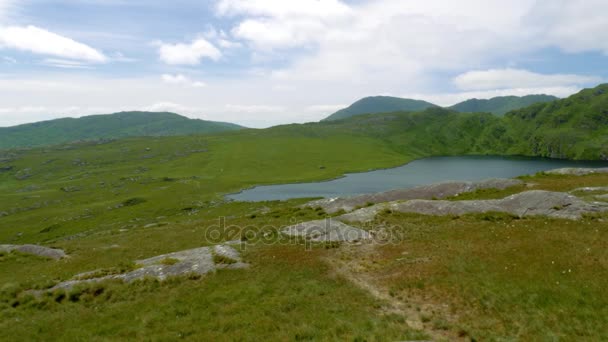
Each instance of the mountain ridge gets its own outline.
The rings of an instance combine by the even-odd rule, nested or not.
[[[558,100],[560,99],[554,96],[542,94],[530,94],[532,95],[520,96],[501,96],[488,99],[480,99],[474,98],[461,102],[447,108],[449,108],[461,112],[489,112],[498,115],[503,115],[508,112],[529,106],[538,103],[543,103]]]
[[[171,112],[162,112],[126,111],[116,113],[92,115],[79,118],[62,118],[31,123],[8,127],[0,127],[0,149],[23,147],[32,147],[50,145],[82,140],[89,141],[93,140],[121,138],[140,136],[168,136],[196,134],[216,133],[241,129],[245,127],[230,123],[193,119]]]
[[[339,110],[321,121],[332,121],[339,120],[362,114],[395,112],[400,111],[418,111],[433,107],[439,107],[436,105],[425,101],[387,96],[369,96],[361,99],[355,102],[348,107],[340,110]]]
[[[443,107],[426,101],[414,99],[384,96],[372,96],[363,98],[355,102],[349,106],[330,115],[321,121],[334,121],[365,114],[374,114],[407,111],[419,111],[435,107],[439,107],[454,110],[461,113],[486,112],[498,115],[503,115],[512,110],[520,109],[538,103],[542,103],[554,101],[560,99],[554,96],[542,94],[532,94],[524,96],[501,96],[488,99],[469,99],[451,106]]]

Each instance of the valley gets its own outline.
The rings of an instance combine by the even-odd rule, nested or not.
[[[0,157],[0,243],[10,245],[40,245],[64,251],[68,256],[55,260],[7,249],[0,252],[0,326],[8,339],[143,339],[152,335],[159,339],[268,340],[381,340],[392,339],[477,340],[564,338],[578,337],[601,340],[608,335],[603,312],[608,300],[604,294],[606,250],[604,233],[608,216],[604,209],[608,172],[575,172],[525,174],[512,181],[480,187],[453,185],[470,189],[449,194],[437,187],[433,196],[419,192],[377,196],[337,210],[319,204],[307,205],[311,199],[251,202],[228,201],[224,196],[252,186],[326,180],[354,172],[393,167],[422,158],[441,155],[519,155],[581,159],[605,160],[606,128],[595,106],[603,106],[605,85],[562,100],[509,113],[502,118],[486,114],[464,114],[438,108],[415,112],[364,115],[341,121],[170,137],[131,137],[113,140],[83,141],[40,147],[2,150]],[[354,231],[365,232],[350,242],[321,239],[318,235],[287,237],[284,229],[299,223],[339,219],[343,214]],[[512,202],[490,202],[529,192],[548,191],[568,200],[534,211],[546,198],[522,200],[512,211]],[[236,261],[212,251],[236,240],[232,247],[247,268],[227,267]],[[94,281],[63,287],[83,275]],[[438,213],[416,209],[420,199]],[[479,211],[457,211],[472,204]],[[187,266],[185,273],[169,273]],[[199,265],[211,265],[198,273]]]

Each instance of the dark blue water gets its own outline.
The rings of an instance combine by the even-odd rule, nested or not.
[[[359,173],[349,174],[342,178],[323,182],[261,186],[250,189],[237,194],[230,194],[228,198],[239,201],[253,201],[282,200],[294,198],[302,198],[323,197],[327,198],[348,196],[399,189],[409,188],[421,185],[453,180],[475,181],[491,178],[510,178],[558,168],[571,167],[608,167],[608,162],[588,162],[533,158],[491,157],[485,156],[461,156],[457,157],[435,157],[418,160],[396,168]]]

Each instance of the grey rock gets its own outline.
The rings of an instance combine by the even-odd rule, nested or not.
[[[608,194],[603,194],[605,195],[601,195],[595,196],[595,198],[603,201],[608,201]]]
[[[367,232],[361,229],[353,227],[336,220],[330,219],[321,220],[306,222],[284,228],[281,232],[283,234],[294,237],[299,237],[316,242],[352,242],[370,239],[371,235]]]
[[[339,221],[362,222],[373,220],[377,214],[384,210],[406,213],[414,213],[439,216],[450,215],[460,215],[472,213],[501,212],[511,214],[519,217],[544,216],[554,218],[576,220],[580,219],[582,215],[608,211],[608,204],[596,202],[590,203],[565,193],[535,190],[520,193],[498,200],[445,201],[414,200],[402,202],[392,202],[361,209],[338,217]]]
[[[343,198],[323,199],[310,202],[303,206],[307,207],[315,208],[320,207],[327,213],[335,213],[341,210],[348,212],[367,205],[401,200],[424,199],[442,199],[453,196],[482,189],[494,189],[503,190],[510,187],[524,185],[523,181],[515,179],[491,179],[475,182],[454,181],[416,187],[409,189],[394,190],[386,192]]]
[[[557,175],[571,175],[580,176],[599,173],[608,173],[608,168],[563,168],[559,169],[551,170],[545,172],[546,174]]]
[[[585,187],[581,188],[578,188],[574,190],[570,191],[570,193],[583,192],[608,192],[608,187]]]
[[[0,245],[0,251],[5,252],[9,252],[16,251],[21,253],[34,255],[57,260],[67,257],[66,253],[60,249],[55,249],[42,246],[27,244],[29,245]]]
[[[111,280],[119,280],[127,282],[143,279],[148,277],[157,279],[162,281],[168,277],[192,274],[204,275],[221,268],[228,268],[232,269],[245,268],[250,265],[242,262],[240,255],[236,250],[229,246],[221,245],[210,247],[204,247],[172,253],[161,255],[146,259],[135,261],[141,267],[128,273],[112,275],[90,279],[82,279],[97,273],[95,271],[78,274],[71,280],[60,283],[48,290],[50,291],[59,290],[69,290],[76,285]],[[235,264],[225,265],[216,264],[213,259],[214,253],[223,255],[235,261]],[[170,260],[174,262],[164,262]]]

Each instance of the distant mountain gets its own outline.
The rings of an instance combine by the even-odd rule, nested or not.
[[[322,121],[332,121],[344,119],[358,115],[410,111],[420,111],[438,106],[425,101],[383,96],[377,96],[373,97],[366,97],[354,103],[350,106],[331,115]],[[461,113],[470,112],[481,112],[492,113],[498,115],[503,115],[510,111],[520,109],[538,103],[544,103],[558,100],[558,98],[550,95],[530,95],[521,97],[513,96],[497,97],[487,100],[471,99],[447,108]]]
[[[22,125],[12,127],[0,128],[0,149],[19,147],[26,147],[50,145],[83,140],[94,140],[112,138],[120,138],[136,136],[167,136],[211,133],[236,130],[244,128],[234,124],[193,119],[187,118],[174,113],[162,112],[121,112],[112,114],[87,116],[80,118],[65,118]]]
[[[374,97],[366,97],[354,103],[350,106],[335,113],[323,120],[324,121],[332,121],[339,120],[363,114],[382,113],[386,113],[402,111],[421,111],[425,109],[438,106],[425,101],[384,96],[376,96]]]
[[[307,126],[295,125],[283,129],[289,129],[291,135],[302,134],[303,130],[308,129],[318,136],[325,135],[329,136],[339,134],[359,137],[364,136],[382,141],[387,144],[394,150],[408,156],[419,157],[438,155],[511,155],[583,160],[608,160],[608,84],[603,84],[591,89],[586,89],[567,98],[533,105],[509,112],[502,116],[485,112],[473,113],[462,113],[446,108],[436,107],[417,112],[399,112],[358,115],[344,120],[311,124]],[[314,135],[310,131],[307,136]]]
[[[558,100],[558,97],[547,95],[530,95],[521,97],[513,96],[497,97],[485,100],[473,99],[468,100],[448,108],[461,112],[487,112],[499,115],[503,115],[510,111],[524,108],[537,103],[544,103]]]

